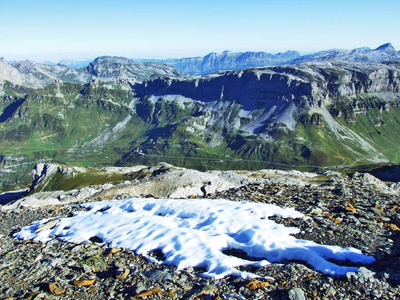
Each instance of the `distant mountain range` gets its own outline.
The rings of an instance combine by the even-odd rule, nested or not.
[[[367,47],[358,48],[351,50],[327,50],[311,54],[298,57],[288,62],[290,64],[294,64],[313,61],[340,60],[352,62],[382,62],[400,60],[400,51],[396,51],[394,47],[389,43],[385,43],[387,44],[382,45],[375,49],[371,49]]]
[[[213,52],[203,57],[193,57],[178,59],[171,59],[159,61],[173,66],[180,72],[186,73],[190,75],[205,75],[224,70],[232,70],[245,69],[251,67],[260,67],[270,65],[276,66],[284,64],[296,58],[300,57],[300,54],[296,51],[288,51],[284,53],[272,54],[264,52],[244,52],[246,53],[238,52],[238,53],[227,51],[218,54]]]
[[[62,64],[53,65],[41,63],[37,63],[27,60],[14,62],[10,65],[3,59],[0,60],[0,80],[6,80],[14,84],[23,85],[28,87],[37,88],[45,87],[57,80],[74,83],[87,83],[95,80],[105,82],[115,82],[124,81],[132,83],[140,81],[148,80],[153,76],[180,76],[179,72],[172,66],[160,63],[149,62],[139,63],[126,58],[120,57],[103,56],[97,58],[86,67],[74,68],[70,68]]]
[[[196,57],[158,61],[174,66],[180,72],[186,73],[190,75],[207,75],[222,70],[236,70],[249,68],[253,67],[276,66],[288,64],[291,65],[298,63],[331,60],[341,60],[353,62],[383,62],[387,61],[400,60],[400,52],[397,52],[391,44],[387,43],[375,49],[371,49],[367,47],[350,50],[328,50],[306,55],[301,55],[296,51],[289,51],[272,55],[264,52],[256,52],[234,53],[229,51],[225,51],[219,54],[215,53],[211,53],[203,57]]]
[[[70,68],[64,65],[46,65],[27,61],[10,63],[0,59],[0,166],[15,165],[30,171],[33,167],[29,163],[43,158],[87,166],[99,164],[117,165],[152,164],[161,161],[198,169],[261,168],[272,165],[310,166],[343,165],[378,162],[400,161],[400,65],[399,54],[389,43],[375,49],[363,48],[352,50],[331,50],[302,57],[290,52],[287,56],[297,56],[281,66],[250,67],[229,71],[221,70],[213,74],[198,76],[183,76],[174,66],[156,62],[139,63],[126,58],[106,56],[97,58],[86,67]],[[209,55],[209,66],[232,63],[239,57],[251,65],[250,54],[234,55],[227,52],[221,55]],[[15,182],[15,169],[0,168],[0,184]],[[254,64],[258,64],[263,56],[260,55]]]
[[[367,47],[357,48],[352,50],[336,49],[317,52],[312,54],[302,55],[296,51],[287,51],[283,53],[272,54],[264,52],[237,52],[225,51],[221,53],[217,53],[213,52],[203,57],[188,57],[177,59],[152,60],[150,59],[133,59],[133,61],[140,62],[152,62],[168,64],[176,68],[179,72],[191,75],[205,75],[224,70],[236,70],[254,67],[273,66],[277,66],[287,64],[294,64],[306,62],[331,60],[333,59],[354,62],[383,62],[387,61],[400,60],[400,53],[389,42],[375,49],[371,49]],[[72,68],[77,68],[89,65],[90,61],[83,61],[63,60],[58,63]]]

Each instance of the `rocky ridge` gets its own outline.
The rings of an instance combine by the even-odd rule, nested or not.
[[[377,261],[370,265],[361,266],[357,272],[348,274],[344,277],[332,277],[316,272],[308,266],[299,262],[275,263],[252,271],[261,276],[255,280],[230,277],[219,280],[212,280],[200,277],[201,269],[191,268],[180,270],[170,266],[154,264],[126,249],[111,248],[94,239],[90,244],[69,244],[55,240],[45,244],[16,240],[12,236],[20,227],[28,225],[35,220],[69,215],[75,211],[83,209],[70,203],[35,208],[22,206],[15,209],[0,212],[1,263],[0,267],[1,293],[7,299],[25,298],[36,299],[74,299],[78,298],[97,299],[101,298],[116,299],[157,299],[161,298],[182,299],[357,299],[395,299],[399,297],[400,276],[398,258],[400,254],[398,246],[400,219],[398,186],[389,186],[370,175],[357,173],[350,177],[327,173],[311,177],[295,174],[263,171],[246,173],[249,178],[258,179],[230,189],[206,193],[206,198],[224,198],[233,201],[251,201],[276,204],[280,206],[293,207],[307,215],[309,219],[286,219],[274,217],[275,222],[300,228],[299,238],[310,239],[320,243],[359,248],[366,254],[373,255]],[[162,167],[154,168],[142,180],[165,176],[169,172]],[[93,196],[85,201],[97,201],[107,198],[124,198],[128,195]],[[230,255],[245,257],[245,253],[231,251]],[[162,254],[155,251],[154,256],[160,258]],[[274,277],[268,281],[262,277]],[[299,181],[292,181],[295,176]]]
[[[296,51],[287,51],[283,53],[271,54],[263,52],[237,52],[225,51],[221,53],[217,53],[213,52],[203,57],[187,57],[179,59],[171,59],[158,61],[174,66],[178,71],[186,73],[190,75],[207,75],[222,70],[235,70],[259,67],[270,66],[291,65],[308,62],[336,60],[351,62],[374,63],[400,60],[400,51],[397,51],[389,42],[374,49],[367,47],[363,47],[350,50],[340,49],[325,50],[310,54],[302,55]]]
[[[104,56],[97,58],[86,67],[72,68],[62,64],[51,65],[42,63],[38,63],[27,60],[23,61],[18,61],[8,64],[3,58],[0,63],[0,83],[5,80],[17,85],[21,85],[32,88],[43,88],[57,81],[62,81],[74,83],[88,83],[95,80],[105,82],[117,82],[134,83],[149,79],[153,76],[175,76],[179,77],[179,73],[171,66],[159,63],[140,63],[121,57]]]
[[[318,52],[313,54],[305,55],[296,58],[289,62],[290,64],[294,64],[306,62],[331,60],[333,59],[351,62],[379,62],[396,61],[400,60],[400,51],[396,51],[392,44],[387,43],[380,46],[375,49],[371,49],[368,47],[363,47],[350,50],[340,49],[327,50]]]
[[[192,76],[195,75],[205,75],[224,70],[235,70],[271,65],[282,65],[300,56],[300,54],[296,51],[287,51],[283,53],[272,54],[264,52],[237,52],[225,51],[221,53],[217,53],[213,52],[203,57],[191,57],[176,59],[161,60],[161,62],[171,65],[181,72],[186,73]]]
[[[189,130],[199,135],[218,136],[209,143],[223,142],[226,135],[239,133],[245,136],[256,135],[258,139],[282,141],[284,137],[292,132],[299,140],[313,138],[309,136],[297,136],[299,128],[308,124],[317,125],[326,135],[337,139],[336,146],[347,144],[347,140],[352,140],[348,147],[353,149],[357,148],[366,150],[370,153],[376,151],[375,144],[377,139],[361,135],[359,129],[349,128],[348,123],[354,123],[361,116],[370,114],[374,108],[379,108],[382,115],[399,107],[400,74],[398,63],[377,64],[349,63],[334,61],[324,62],[306,63],[294,66],[267,67],[235,71],[218,72],[212,75],[185,79],[159,78],[134,87],[136,94],[143,100],[153,99],[154,102],[173,97],[186,100],[190,99],[206,104],[197,114],[199,121],[193,118],[189,124],[194,123]],[[371,131],[378,125],[372,122]],[[215,128],[222,128],[221,132],[216,132]],[[200,126],[200,118],[205,126]],[[371,121],[374,117],[366,117]],[[343,123],[339,118],[344,118]]]

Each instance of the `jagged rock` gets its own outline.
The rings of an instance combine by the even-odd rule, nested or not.
[[[172,279],[172,278],[171,274],[167,271],[159,270],[154,270],[150,271],[147,271],[143,273],[150,281],[157,282],[161,282],[166,281]]]
[[[75,280],[73,281],[73,285],[81,287],[82,286],[89,286],[95,283],[96,282],[96,278],[91,279],[77,280]]]
[[[241,53],[243,52],[236,53],[228,51],[225,51],[221,53],[211,53],[203,57],[188,57],[180,59],[170,59],[162,61],[163,62],[173,66],[181,72],[191,75],[204,75],[223,70],[233,70],[264,66],[269,65],[281,65],[300,56],[300,54],[296,51],[288,51],[284,53],[272,54],[264,52],[249,52]]]
[[[371,271],[364,267],[360,267],[357,272],[348,272],[346,275],[346,276],[350,282],[357,282],[363,283],[367,281],[373,281],[375,273]]]
[[[303,290],[299,288],[294,288],[289,290],[288,295],[290,300],[304,300],[306,299]]]
[[[128,268],[124,270],[117,270],[116,273],[116,278],[120,280],[125,280],[128,276],[130,273],[130,269]]]
[[[41,232],[41,231],[50,229],[56,226],[60,221],[61,220],[56,219],[55,220],[51,220],[45,223],[40,225],[35,231],[35,233]]]
[[[58,282],[52,282],[54,283],[50,283],[49,286],[50,293],[54,295],[61,295],[65,293],[65,289],[63,289],[60,287]]]
[[[171,66],[159,63],[140,63],[121,57],[104,56],[97,58],[87,66],[78,68],[70,68],[63,64],[51,65],[33,62],[28,60],[15,62],[11,65],[6,62],[3,57],[0,63],[0,83],[5,80],[15,84],[22,84],[29,87],[38,88],[42,88],[55,82],[54,78],[59,81],[88,83],[95,80],[109,82],[121,82],[125,80],[128,84],[144,80],[148,80],[153,76],[179,76],[179,73]]]

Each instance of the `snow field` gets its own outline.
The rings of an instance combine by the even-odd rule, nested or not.
[[[190,266],[206,268],[204,276],[218,279],[227,276],[256,277],[255,274],[238,270],[237,267],[245,265],[264,266],[272,262],[279,262],[285,260],[298,260],[305,261],[317,270],[329,275],[344,275],[348,272],[354,272],[358,268],[339,266],[330,262],[326,259],[347,260],[363,263],[372,263],[374,258],[362,254],[358,249],[322,245],[309,241],[297,239],[293,236],[299,229],[278,224],[267,218],[274,215],[279,215],[285,218],[304,218],[305,216],[291,208],[283,208],[268,204],[244,202],[235,202],[219,199],[154,199],[132,198],[128,199],[82,204],[90,210],[76,213],[73,217],[62,218],[54,228],[38,231],[39,225],[47,223],[47,219],[36,222],[24,228],[14,236],[23,239],[29,239],[45,242],[55,238],[65,241],[79,243],[89,242],[90,238],[96,236],[111,247],[120,247],[132,250],[145,256],[150,260],[155,260],[147,254],[154,250],[161,250],[166,258],[158,263],[174,265],[180,270]],[[224,254],[223,250],[240,249],[256,260],[248,260]]]

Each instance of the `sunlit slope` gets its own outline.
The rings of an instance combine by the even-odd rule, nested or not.
[[[152,164],[162,161],[199,169],[253,169],[269,167],[308,168],[398,161],[400,149],[400,118],[399,69],[398,64],[353,64],[338,62],[330,62],[223,72],[201,77],[178,78],[174,77],[157,78],[141,83],[111,83],[94,81],[86,84],[67,83],[58,81],[41,89],[31,89],[7,83],[2,86],[3,95],[0,104],[0,143],[2,166],[10,168],[14,165],[33,162],[42,159],[83,166]],[[9,171],[4,177],[11,176]]]

